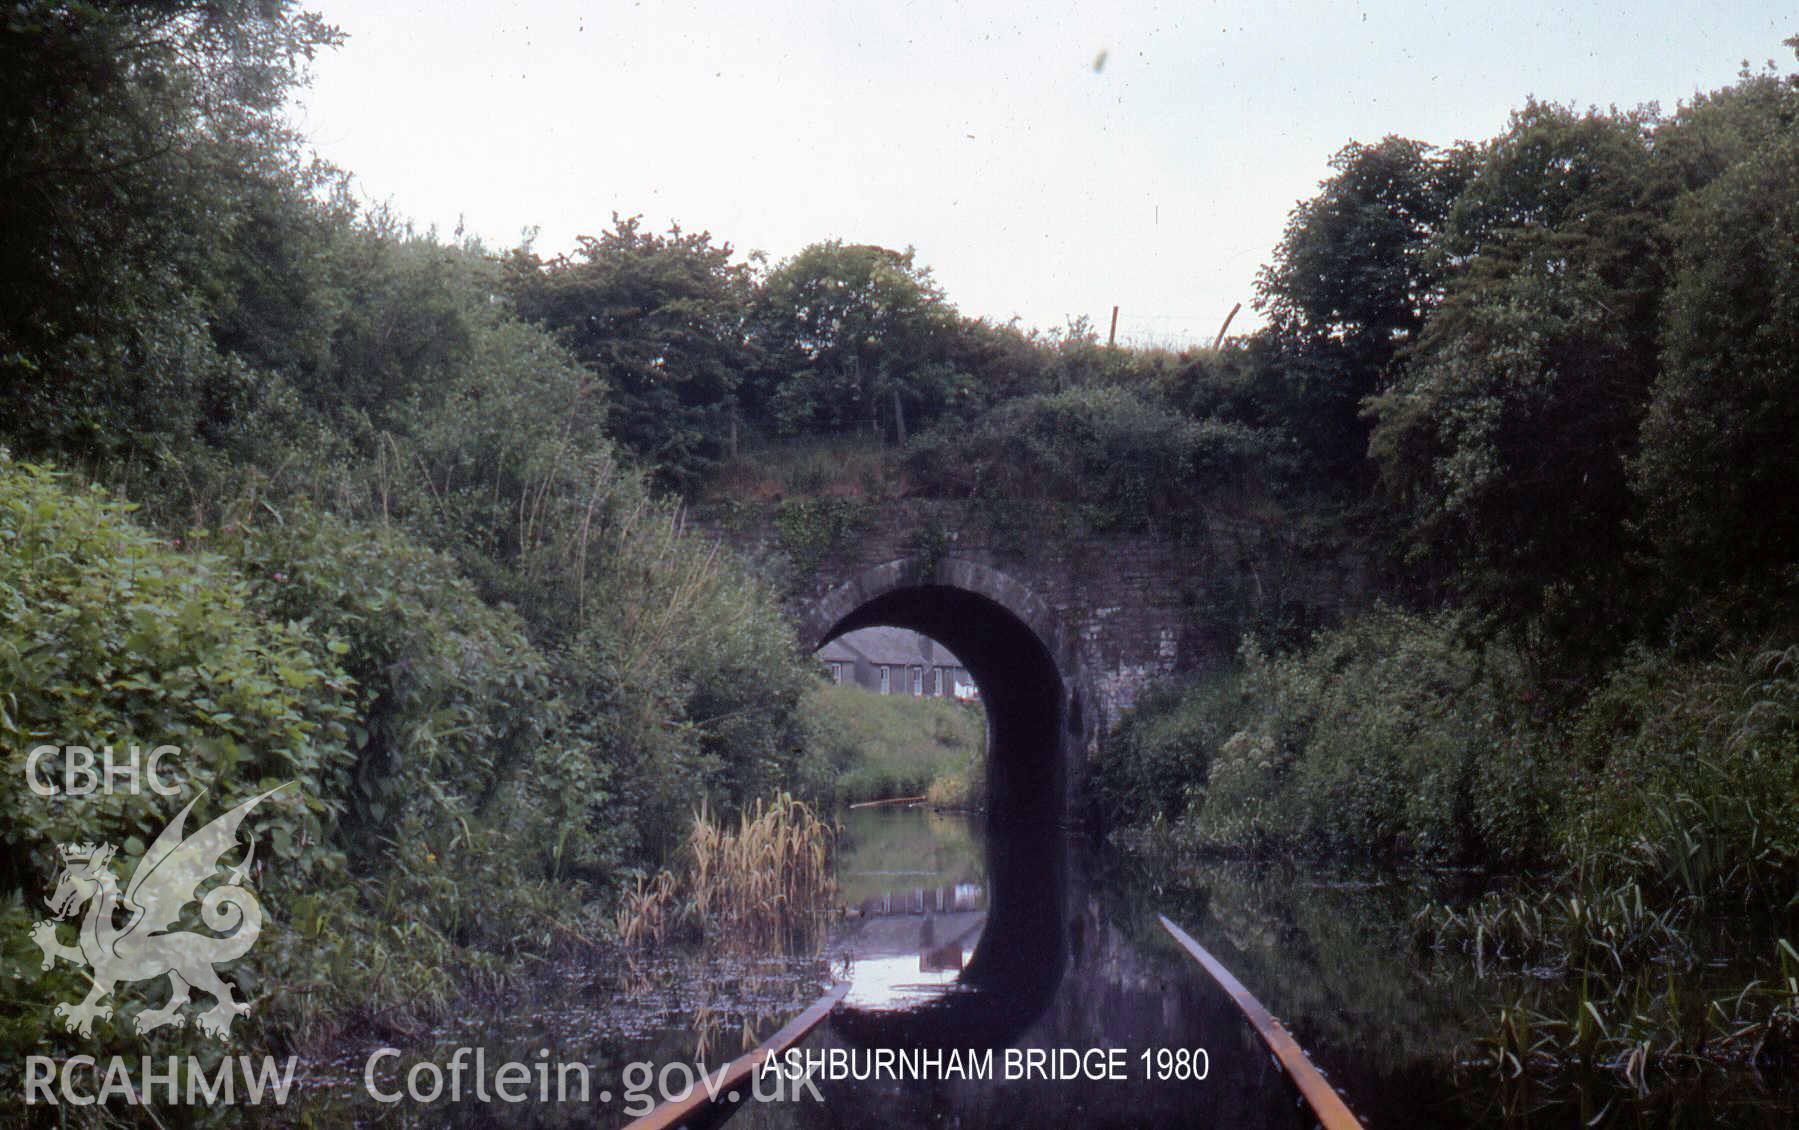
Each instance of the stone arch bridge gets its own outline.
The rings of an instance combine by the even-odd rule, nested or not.
[[[1311,540],[1275,514],[1217,514],[1130,530],[1105,528],[1073,505],[908,499],[878,502],[820,498],[769,502],[731,502],[695,509],[693,520],[781,585],[802,643],[815,648],[852,629],[882,625],[910,628],[936,639],[958,655],[981,690],[989,718],[989,787],[994,810],[1082,823],[1095,815],[1088,781],[1112,725],[1156,682],[1228,664],[1245,631],[1302,631],[1331,621],[1365,587],[1361,564],[1337,545]]]

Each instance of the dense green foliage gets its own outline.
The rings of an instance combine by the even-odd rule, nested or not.
[[[1516,115],[1509,132],[1483,148],[1430,253],[1455,263],[1400,374],[1368,407],[1376,423],[1371,443],[1390,491],[1406,501],[1417,556],[1433,556],[1471,598],[1513,620],[1536,616],[1565,636],[1618,622],[1626,607],[1617,605],[1631,510],[1623,462],[1633,447],[1653,373],[1656,299],[1663,269],[1649,175],[1649,128],[1632,115],[1586,115],[1534,104]]]
[[[912,481],[927,490],[992,499],[1023,500],[1083,499],[1095,503],[1110,522],[1133,527],[1185,509],[1195,492],[1238,486],[1247,475],[1268,474],[1278,459],[1266,434],[1236,422],[1190,417],[1132,389],[1115,386],[1077,389],[1010,400],[968,423],[933,430],[913,445],[906,460]]]
[[[680,844],[695,803],[733,811],[800,778],[802,691],[818,682],[764,586],[693,535],[644,473],[676,483],[690,470],[689,421],[660,397],[661,370],[674,366],[704,422],[743,366],[713,341],[741,296],[725,295],[714,323],[695,324],[719,285],[741,275],[702,239],[642,237],[630,224],[591,246],[588,267],[522,294],[523,261],[417,234],[385,213],[351,207],[336,172],[307,164],[281,113],[307,58],[337,35],[287,4],[42,4],[12,5],[0,19],[5,98],[0,172],[8,237],[0,281],[0,513],[0,725],[6,747],[5,971],[38,977],[27,925],[60,841],[113,840],[127,869],[170,815],[166,797],[116,794],[49,802],[24,791],[23,760],[37,744],[180,746],[178,781],[221,805],[268,784],[298,782],[258,816],[270,923],[242,988],[271,1002],[256,1015],[276,1044],[324,1038],[358,1023],[412,1030],[471,982],[502,976],[525,956],[604,937],[618,892]],[[602,295],[621,309],[602,334],[550,335],[532,304]],[[7,1048],[58,1038],[47,1005],[0,1035]],[[78,997],[66,965],[45,986]],[[14,457],[75,469],[63,477]]]
[[[1266,340],[1286,381],[1303,397],[1308,411],[1293,423],[1325,469],[1362,478],[1368,426],[1358,416],[1363,398],[1380,390],[1394,360],[1418,339],[1442,269],[1442,257],[1431,254],[1432,242],[1468,176],[1469,154],[1461,149],[1445,153],[1408,138],[1388,137],[1372,147],[1352,142],[1331,159],[1336,175],[1322,185],[1319,195],[1295,207],[1281,243],[1257,280],[1257,301],[1270,322]]]
[[[1444,152],[1398,138],[1342,150],[1318,196],[1298,206],[1258,294],[1270,325],[1202,380],[1152,386],[1199,393],[1189,409],[1276,430],[1298,456],[1297,478],[1333,474],[1389,577],[1382,605],[1302,641],[1249,638],[1234,676],[1145,699],[1109,742],[1096,777],[1108,813],[1160,853],[1293,853],[1551,871],[1465,909],[1439,908],[1419,920],[1424,944],[1465,954],[1496,999],[1491,1061],[1504,1072],[1603,1065],[1642,1087],[1647,1070],[1771,1055],[1795,1030],[1790,946],[1742,991],[1712,1000],[1706,922],[1728,913],[1787,928],[1799,910],[1799,738],[1794,660],[1799,621],[1799,309],[1793,305],[1799,226],[1799,80],[1764,72],[1668,115],[1527,104],[1498,138]]]
[[[1520,664],[1497,648],[1470,647],[1458,619],[1379,610],[1322,637],[1304,653],[1270,657],[1251,644],[1236,694],[1212,694],[1180,705],[1174,731],[1194,743],[1187,755],[1197,772],[1188,784],[1187,803],[1162,814],[1184,820],[1184,831],[1200,843],[1236,848],[1300,847],[1337,854],[1408,855],[1439,862],[1530,858],[1541,850],[1554,783],[1542,780],[1554,763],[1534,758]],[[1141,739],[1121,752],[1147,764],[1114,769],[1122,788],[1136,775],[1164,799],[1170,794],[1165,767],[1173,753]],[[1128,733],[1154,735],[1171,723],[1134,719]]]
[[[1247,701],[1240,678],[1233,673],[1186,687],[1163,686],[1151,690],[1110,736],[1106,756],[1094,780],[1106,821],[1114,826],[1176,820],[1203,797],[1211,771],[1211,758],[1241,725]]]
[[[1677,660],[1642,648],[1633,653],[1584,706],[1571,729],[1565,754],[1579,775],[1569,832],[1574,851],[1605,860],[1607,877],[1636,882],[1665,895],[1689,897],[1720,911],[1742,906],[1799,909],[1791,900],[1799,885],[1799,719],[1799,650],[1742,651],[1707,660]]]
[[[479,808],[507,778],[532,762],[550,723],[550,687],[545,664],[515,615],[485,604],[449,558],[394,530],[370,529],[298,508],[282,520],[254,531],[239,530],[229,538],[232,563],[255,584],[256,605],[278,622],[295,624],[335,640],[339,661],[353,682],[352,783],[345,791],[355,833],[368,836],[442,809]]]
[[[729,244],[714,244],[707,233],[686,233],[677,228],[662,236],[643,232],[637,220],[615,217],[612,230],[582,240],[576,255],[545,262],[525,248],[507,257],[509,287],[520,315],[552,329],[583,365],[605,380],[612,392],[612,435],[675,485],[690,488],[722,460],[741,415],[739,390],[753,359],[745,318],[751,280],[746,266],[732,263]]]
[[[1738,863],[1722,869],[1743,892],[1753,870],[1738,854],[1752,838],[1725,797],[1746,792],[1764,816],[1795,802],[1785,775],[1737,760],[1722,686],[1749,695],[1744,656],[1786,655],[1798,627],[1795,471],[1799,313],[1789,306],[1799,185],[1791,166],[1799,125],[1799,80],[1763,72],[1666,115],[1527,105],[1497,139],[1444,152],[1394,138],[1340,152],[1319,196],[1299,206],[1260,288],[1271,326],[1242,353],[1250,370],[1266,367],[1327,418],[1338,395],[1358,401],[1374,488],[1349,510],[1393,547],[1387,599],[1425,614],[1380,610],[1315,638],[1291,656],[1248,647],[1244,703],[1147,705],[1194,734],[1182,823],[1195,844],[1298,847],[1492,862],[1573,857],[1601,825],[1614,840],[1679,825]],[[1195,406],[1283,430],[1296,446],[1300,475],[1327,467],[1340,449],[1261,397],[1267,378],[1229,381],[1214,367]],[[1121,817],[1169,815],[1164,749],[1127,739],[1101,777]],[[1636,718],[1688,719],[1695,727],[1652,758],[1629,732],[1594,727],[1627,709]],[[1270,411],[1255,417],[1218,386],[1246,389]],[[1643,807],[1620,807],[1623,780],[1645,790]],[[1702,701],[1720,712],[1703,726],[1690,713]],[[1127,737],[1164,724],[1148,719],[1127,724]]]
[[[149,456],[161,435],[207,430],[255,393],[248,373],[208,333],[207,318],[231,286],[235,259],[259,240],[264,223],[317,183],[286,138],[282,104],[314,52],[336,41],[334,31],[288,2],[70,4],[36,1],[10,5],[0,20],[0,228],[8,232],[0,265],[0,412],[18,444],[39,451],[78,446],[90,454]]]
[[[1793,483],[1799,480],[1799,400],[1793,389],[1794,358],[1799,356],[1799,139],[1799,92],[1770,79],[1756,79],[1701,103],[1675,120],[1681,132],[1697,135],[1690,144],[1712,148],[1716,134],[1730,128],[1729,160],[1710,181],[1678,200],[1671,220],[1671,283],[1665,296],[1661,357],[1632,469],[1633,483],[1645,504],[1643,523],[1667,581],[1736,586],[1751,600],[1756,589],[1793,589],[1792,562],[1799,557],[1799,513],[1793,502]]]
[[[216,554],[184,551],[132,522],[127,507],[97,490],[75,491],[45,469],[0,458],[0,601],[5,602],[0,657],[6,673],[0,703],[6,771],[0,785],[5,864],[0,880],[9,892],[34,887],[49,844],[109,839],[138,856],[167,819],[153,793],[98,792],[78,805],[48,803],[28,791],[27,757],[39,745],[111,748],[122,763],[132,747],[175,746],[182,752],[165,763],[165,776],[199,787],[236,793],[297,779],[305,787],[280,800],[276,846],[287,881],[302,882],[319,867],[342,867],[342,860],[299,853],[302,840],[320,841],[339,827],[352,759],[355,684],[340,663],[346,644],[331,631],[311,631],[272,612],[249,583]],[[42,767],[36,779],[61,779]]]
[[[774,380],[762,382],[762,408],[769,422],[780,432],[836,432],[864,428],[878,440],[885,435],[904,447],[910,420],[914,428],[956,400],[966,380],[944,356],[944,344],[953,323],[953,311],[927,271],[915,264],[913,253],[831,242],[810,246],[768,274],[757,300],[757,327],[773,368]]]

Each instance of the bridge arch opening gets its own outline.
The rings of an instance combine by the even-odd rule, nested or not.
[[[1067,803],[1070,685],[1052,615],[1030,593],[1002,574],[970,563],[943,561],[927,569],[920,563],[897,562],[871,570],[821,599],[805,627],[814,649],[848,633],[869,627],[903,627],[936,641],[956,656],[977,687],[987,715],[987,789],[990,814],[997,820],[1027,819],[1060,822],[1068,817]]]
[[[924,1005],[893,1011],[838,1008],[831,1025],[842,1038],[861,1046],[1006,1047],[1047,1009],[1067,966],[1069,913],[1063,822],[1070,818],[1070,762],[1084,736],[1073,690],[1079,678],[1062,644],[1053,611],[1009,577],[981,565],[951,559],[936,562],[898,561],[871,570],[832,591],[814,607],[802,628],[815,648],[864,627],[896,627],[918,632],[952,652],[975,682],[987,714],[987,911],[978,941],[951,992]]]

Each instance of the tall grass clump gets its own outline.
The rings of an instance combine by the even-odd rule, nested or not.
[[[1635,883],[1601,886],[1589,880],[1567,889],[1552,888],[1530,892],[1491,892],[1472,905],[1460,908],[1434,903],[1420,911],[1414,921],[1416,939],[1428,948],[1458,950],[1473,959],[1479,972],[1491,967],[1533,970],[1540,975],[1602,976],[1633,971],[1653,962],[1671,968],[1691,968],[1696,953],[1686,933],[1693,909],[1686,901],[1660,907]]]
[[[1509,979],[1504,1003],[1494,1007],[1490,1030],[1473,1041],[1489,1069],[1505,1077],[1579,1069],[1611,1072],[1641,1093],[1647,1093],[1652,1074],[1667,1075],[1720,1066],[1787,1062],[1799,1047],[1799,953],[1783,938],[1775,944],[1771,964],[1779,971],[1726,990],[1661,968],[1646,967],[1621,978],[1587,975],[1560,981],[1527,974]]]
[[[835,906],[836,884],[832,863],[837,830],[803,802],[783,792],[768,800],[758,800],[742,813],[734,829],[703,805],[694,815],[689,835],[676,866],[639,881],[624,899],[613,921],[618,938],[628,946],[659,944],[680,932],[733,944],[767,946],[809,936],[827,920]]]
[[[1582,771],[1580,818],[1569,827],[1570,852],[1592,852],[1611,863],[1619,879],[1642,882],[1671,897],[1690,897],[1715,910],[1740,909],[1777,912],[1799,907],[1799,714],[1799,646],[1753,648],[1708,660],[1686,660],[1646,651],[1636,652],[1585,705],[1573,730],[1570,754]]]

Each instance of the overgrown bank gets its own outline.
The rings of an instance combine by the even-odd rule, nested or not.
[[[240,987],[261,1003],[254,1021],[275,1046],[305,1044],[366,1025],[406,1032],[442,1013],[458,992],[509,976],[522,961],[606,939],[609,904],[635,862],[658,859],[680,841],[691,806],[707,796],[732,809],[788,780],[799,757],[797,691],[810,677],[772,610],[743,583],[684,550],[635,576],[637,601],[669,607],[656,622],[589,623],[567,644],[543,638],[517,611],[485,601],[452,559],[400,530],[320,514],[298,499],[269,504],[267,522],[171,538],[140,525],[124,503],[35,466],[0,460],[0,591],[5,592],[4,805],[6,966],[41,992],[77,1000],[86,990],[76,969],[60,964],[40,980],[29,929],[61,843],[114,842],[121,877],[128,876],[173,810],[149,791],[49,800],[28,789],[27,754],[43,744],[115,750],[176,746],[161,771],[191,798],[206,788],[198,818],[253,790],[297,782],[258,812],[260,894],[269,924]],[[46,1003],[10,1020],[8,1047],[59,1047],[67,1037]],[[763,679],[785,669],[792,689],[786,700],[741,691],[725,632],[734,631]],[[655,550],[643,526],[676,538],[668,517],[646,514],[617,555]],[[54,754],[35,768],[55,780],[63,759]],[[683,679],[679,695],[641,685]],[[760,735],[768,756],[746,765],[737,755],[752,755]]]
[[[1441,149],[1400,138],[1346,147],[1316,197],[1299,205],[1261,285],[1268,364],[1338,397],[1336,444],[1300,447],[1310,469],[1331,449],[1368,484],[1355,520],[1389,542],[1382,604],[1322,633],[1246,639],[1237,671],[1147,700],[1112,741],[1098,783],[1113,820],[1163,858],[1220,853],[1474,867],[1505,878],[1479,906],[1441,908],[1421,921],[1420,935],[1494,978],[1495,1059],[1506,1071],[1593,1061],[1634,1076],[1665,1065],[1789,1056],[1794,1020],[1791,939],[1799,929],[1799,523],[1793,491],[1799,315],[1789,284],[1799,253],[1799,81],[1769,69],[1665,114],[1526,106],[1498,138]],[[1767,938],[1753,982],[1721,999],[1701,995],[1713,924],[1728,919]],[[1519,997],[1505,970],[1543,975],[1535,990]]]
[[[1495,891],[1472,906],[1442,905],[1419,916],[1417,941],[1466,959],[1492,992],[1496,1032],[1478,1034],[1505,1072],[1595,1063],[1640,1081],[1665,1068],[1790,1056],[1799,1015],[1791,941],[1799,926],[1799,648],[1747,647],[1711,659],[1635,648],[1588,694],[1562,710],[1544,703],[1519,652],[1460,615],[1423,616],[1384,609],[1322,636],[1300,651],[1274,657],[1246,644],[1243,670],[1141,707],[1113,738],[1100,782],[1116,822],[1137,827],[1138,848],[1166,861],[1202,855],[1301,856],[1374,865],[1473,865],[1494,875]],[[1742,984],[1718,986],[1706,970],[1744,935],[1770,939],[1756,953],[1759,971]]]
[[[139,1054],[133,1023],[145,1000],[131,987],[87,1038],[68,1031],[53,1006],[86,996],[84,975],[64,960],[45,971],[31,929],[64,863],[59,844],[112,842],[121,886],[179,805],[146,789],[50,798],[29,789],[25,763],[38,747],[178,748],[160,767],[196,806],[187,830],[255,791],[295,781],[256,810],[255,888],[265,923],[251,960],[228,973],[252,1011],[237,1022],[270,1052],[320,1046],[347,1032],[416,1034],[443,1016],[459,993],[495,986],[567,951],[609,941],[614,905],[634,877],[680,850],[696,805],[733,813],[796,782],[804,743],[797,703],[818,678],[763,584],[685,528],[679,504],[654,492],[650,468],[621,455],[611,432],[616,383],[513,307],[498,255],[414,232],[387,212],[355,206],[344,175],[312,160],[286,125],[284,101],[337,34],[293,4],[26,4],[0,13],[1,148],[0,463],[0,974],[30,1000],[0,1018],[0,1101],[13,1116],[25,1054]],[[215,1057],[221,1048],[191,1025],[160,1044]],[[64,768],[58,753],[38,760],[39,781]]]

